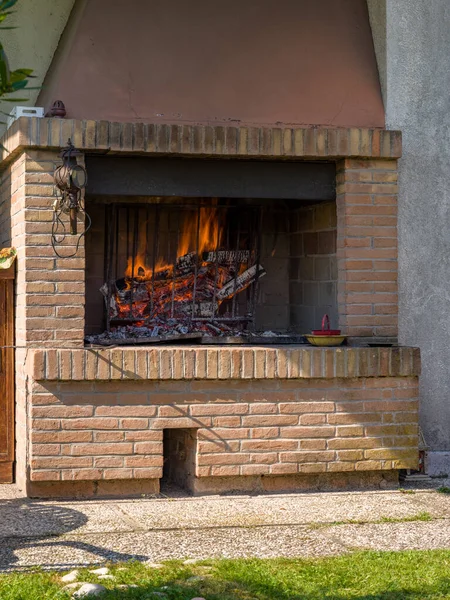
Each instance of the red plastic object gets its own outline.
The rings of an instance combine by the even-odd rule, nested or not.
[[[330,322],[329,317],[326,313],[323,317],[322,322],[322,329],[320,330],[312,330],[312,334],[317,336],[321,335],[326,336],[335,335],[339,335],[341,334],[341,330],[334,330],[330,329]]]

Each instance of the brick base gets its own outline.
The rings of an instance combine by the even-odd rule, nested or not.
[[[366,472],[306,474],[271,477],[260,476],[240,477],[218,477],[194,478],[190,481],[188,492],[194,496],[201,495],[248,493],[256,494],[261,493],[301,492],[310,491],[338,491],[390,489],[395,489],[398,485],[398,471],[368,471]],[[28,488],[28,496],[32,498],[123,498],[141,497],[143,495],[156,495],[160,492],[159,480],[150,479],[139,481],[128,481],[118,480],[114,481],[80,482],[31,482]]]
[[[418,377],[361,377],[350,378],[279,380],[180,381],[58,382],[33,383],[30,395],[31,409],[30,469],[29,476],[33,486],[39,484],[92,481],[91,487],[112,486],[113,481],[124,480],[124,485],[152,479],[156,482],[163,477],[164,454],[163,449],[164,429],[191,430],[195,455],[189,472],[199,479],[265,477],[308,475],[315,477],[327,473],[386,471],[417,467],[418,457]]]
[[[321,491],[388,489],[393,489],[398,486],[398,471],[367,471],[365,472],[302,474],[273,477],[269,476],[249,477],[223,477],[194,478],[190,492],[194,495],[206,495],[243,492],[253,493]]]
[[[92,481],[36,482],[29,482],[26,492],[28,497],[33,498],[65,498],[70,499],[75,498],[79,499],[86,498],[142,497],[142,495],[154,495],[159,493],[159,480],[155,479],[148,479],[146,480],[128,480]]]

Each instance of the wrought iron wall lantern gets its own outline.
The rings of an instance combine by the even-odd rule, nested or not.
[[[81,240],[91,226],[91,220],[84,207],[82,192],[87,183],[87,173],[83,166],[78,164],[77,157],[81,154],[73,145],[69,138],[67,147],[61,150],[60,156],[63,162],[55,169],[54,176],[55,192],[57,197],[54,203],[54,211],[52,231],[52,246],[57,256],[65,258],[75,256],[78,251]],[[67,230],[64,221],[64,216],[68,217],[70,235],[78,237],[73,253],[61,255],[56,248],[66,240]],[[84,218],[84,230],[78,235],[78,221],[80,213]]]

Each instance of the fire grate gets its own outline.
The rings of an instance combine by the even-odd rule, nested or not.
[[[105,298],[106,330],[114,339],[113,343],[172,341],[177,340],[219,336],[236,337],[254,331],[258,284],[265,271],[260,261],[261,245],[262,205],[227,200],[209,199],[193,203],[156,199],[144,204],[126,204],[112,203],[106,207],[104,284],[101,290]]]

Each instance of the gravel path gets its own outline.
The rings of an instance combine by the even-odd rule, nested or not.
[[[79,565],[136,559],[156,562],[173,558],[302,556],[307,557],[337,555],[357,549],[376,549],[385,550],[450,548],[450,495],[441,494],[432,489],[423,490],[339,493],[326,493],[188,498],[162,498],[134,500],[78,501],[31,501],[24,498],[11,486],[0,486],[0,570],[25,569],[38,565],[48,568],[69,568]]]

